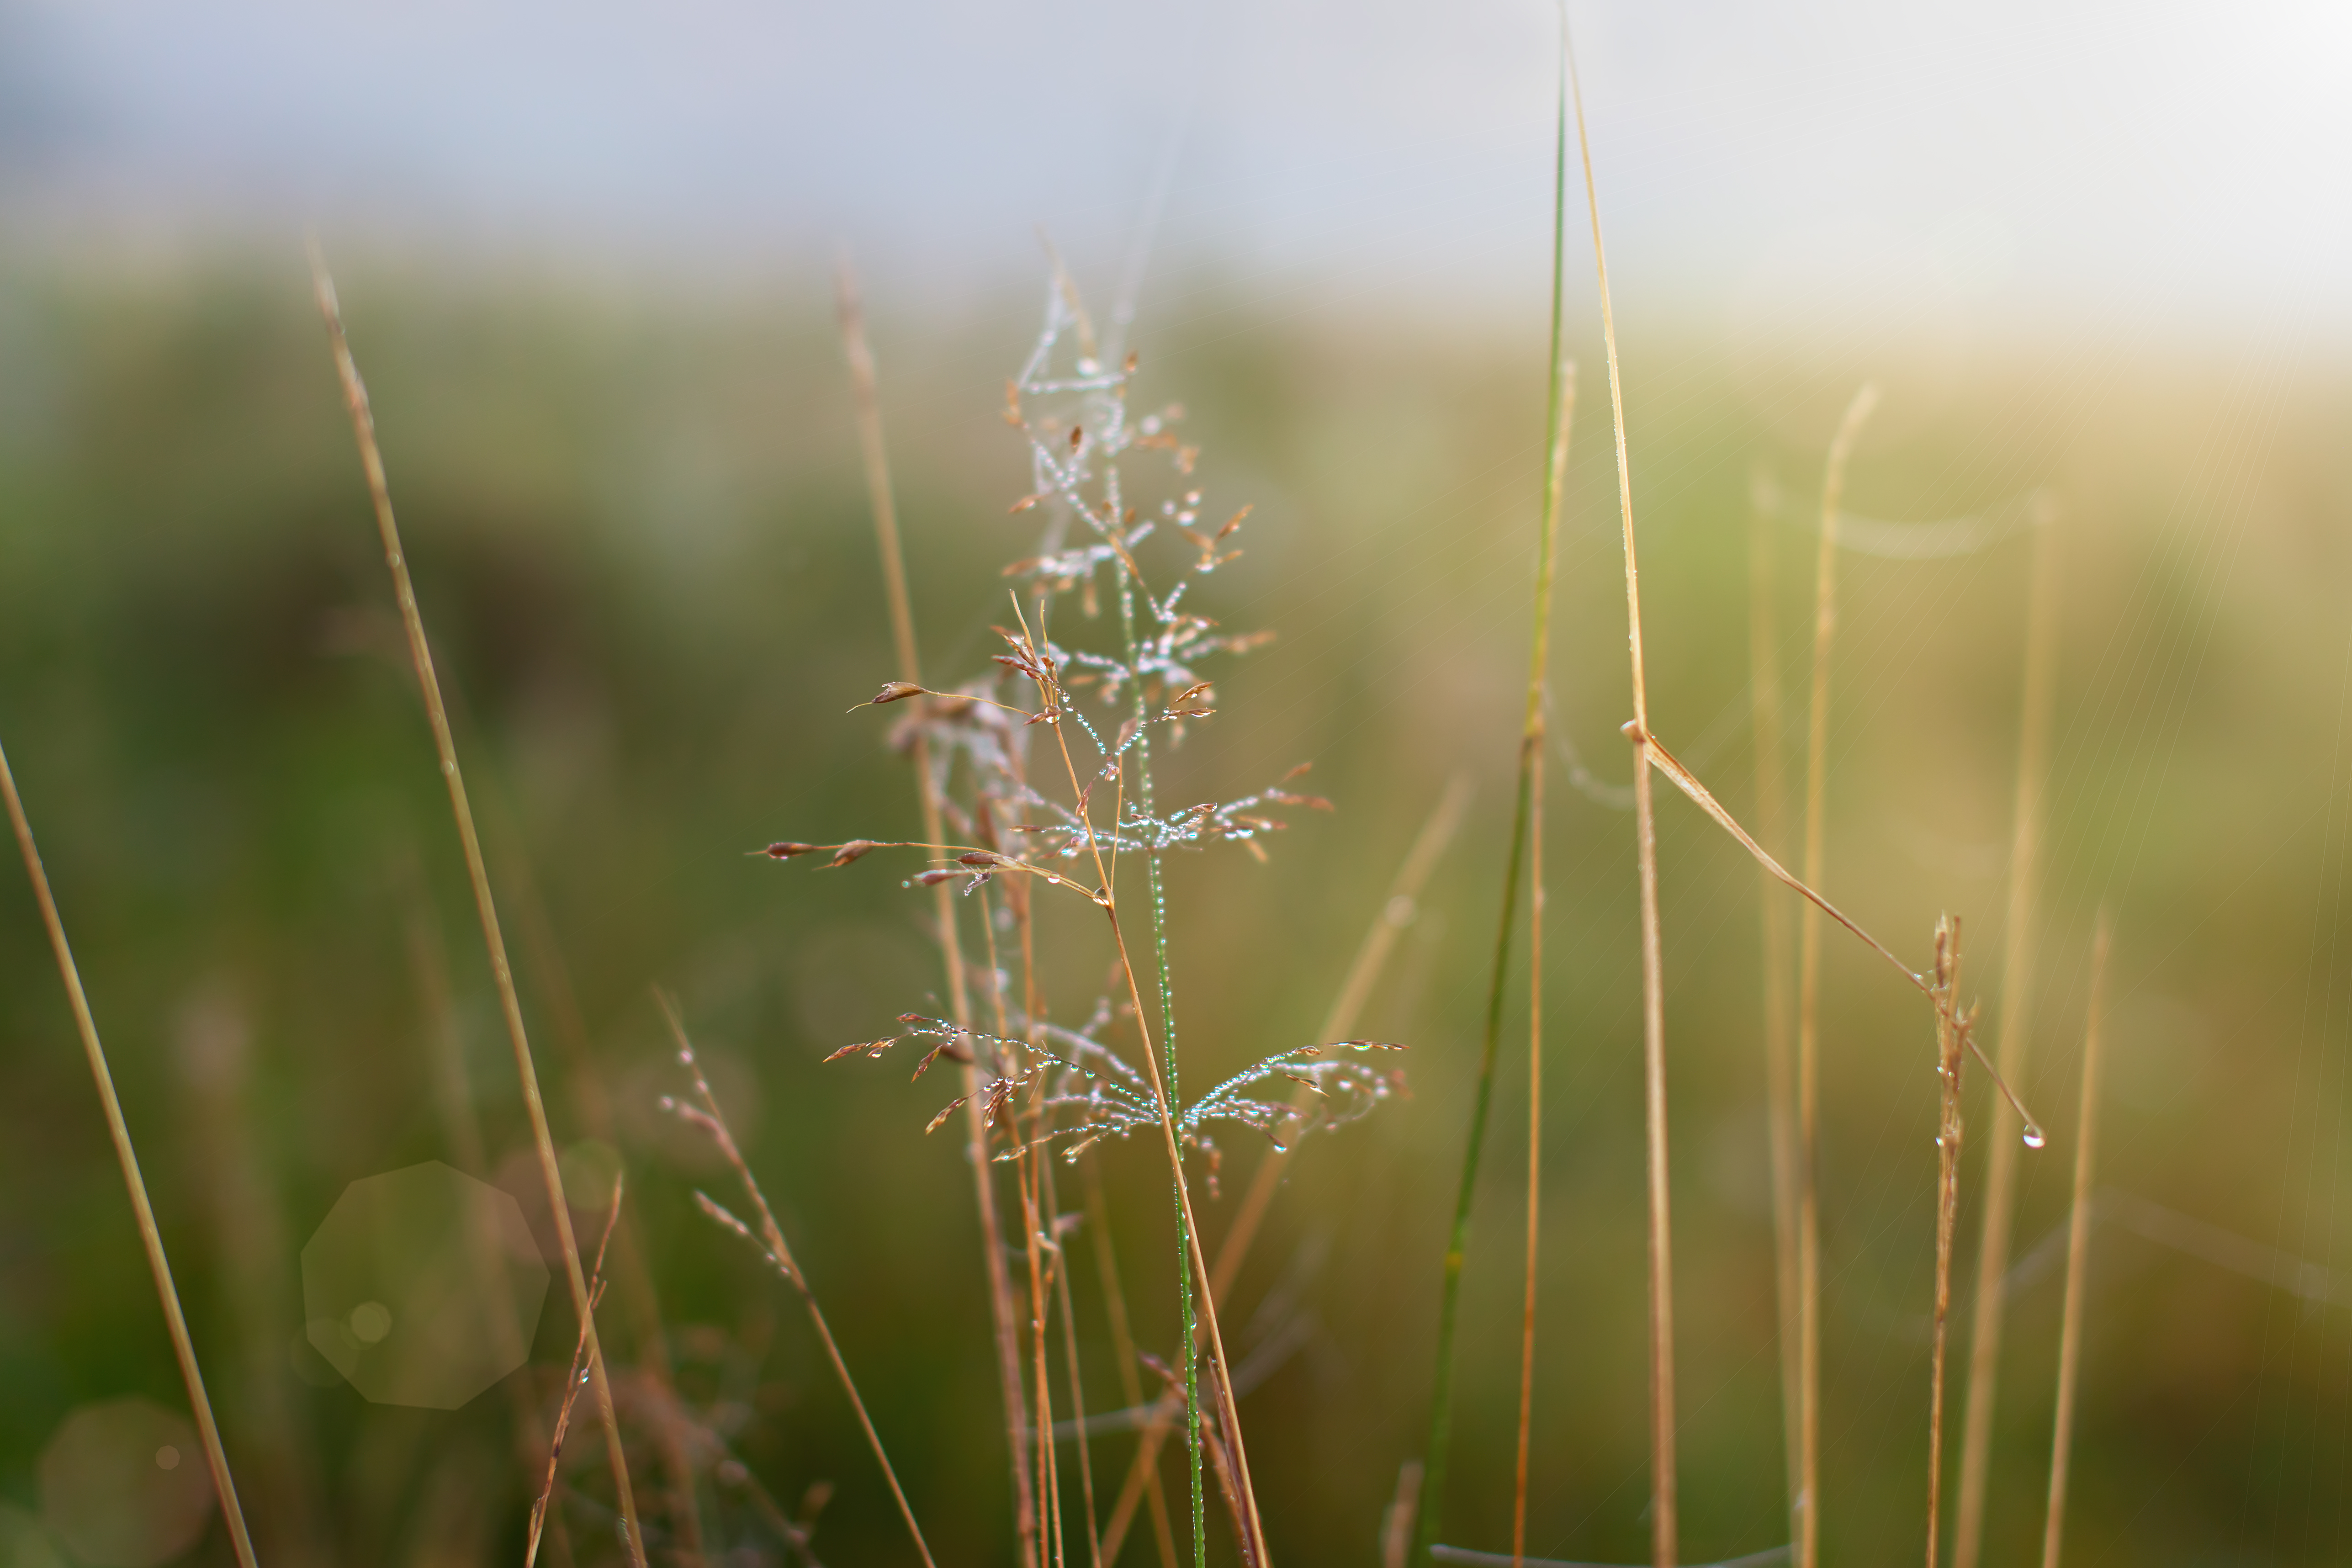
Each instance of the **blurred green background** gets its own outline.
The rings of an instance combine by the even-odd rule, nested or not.
[[[908,1556],[886,1493],[795,1302],[692,1206],[697,1185],[734,1201],[707,1151],[656,1108],[682,1085],[649,988],[672,987],[900,1467],[942,1563],[1012,1561],[978,1234],[952,1136],[921,1127],[950,1090],[888,1063],[819,1063],[833,1048],[940,1005],[928,901],[877,858],[840,873],[746,856],[771,839],[912,836],[904,763],[884,743],[889,714],[843,711],[895,671],[827,283],[814,271],[694,293],[581,271],[352,258],[339,279],[515,944],[558,1141],[589,1140],[607,1100],[697,1449],[711,1552],[783,1560],[730,1461],[788,1510],[816,1482],[835,1488],[814,1549],[828,1563]],[[2053,1144],[2025,1162],[2016,1256],[2063,1224],[2090,925],[2103,901],[2118,929],[2101,1181],[2069,1555],[2077,1563],[2338,1563],[2351,1550],[2344,931],[2352,383],[2321,355],[2200,353],[2053,335],[1980,345],[1967,360],[1845,354],[1764,336],[1727,348],[1666,311],[1625,321],[1627,413],[1660,736],[1745,813],[1754,799],[1748,723],[1750,485],[1761,470],[1790,498],[1773,531],[1797,757],[1821,458],[1840,408],[1866,371],[1886,401],[1857,450],[1848,507],[1885,520],[2014,519],[2031,491],[2056,500],[2063,557],[2057,703],[2033,1059],[2021,1085]],[[478,1121],[484,1173],[530,1210],[525,1121],[324,338],[293,248],[74,275],[19,264],[0,279],[0,720],[102,1026],[265,1563],[366,1565],[509,1561],[519,1552],[536,1468],[518,1448],[518,1408],[545,1415],[575,1327],[559,1282],[530,1362],[504,1389],[453,1413],[364,1404],[316,1356],[304,1357],[297,1251],[350,1181],[432,1158],[464,1164],[464,1123]],[[1277,633],[1163,766],[1162,801],[1235,795],[1298,761],[1338,810],[1304,817],[1261,866],[1234,850],[1170,867],[1189,1076],[1212,1081],[1316,1027],[1407,846],[1457,773],[1475,783],[1466,822],[1383,975],[1360,1032],[1407,1042],[1413,1095],[1301,1152],[1243,1278],[1226,1331],[1264,1373],[1242,1400],[1274,1556],[1286,1563],[1370,1562],[1398,1469],[1425,1426],[1438,1282],[1507,825],[1542,442],[1538,327],[1501,331],[1274,308],[1212,279],[1140,322],[1141,397],[1189,408],[1209,510],[1255,503],[1246,556],[1202,585],[1212,616]],[[1580,341],[1583,387],[1564,523],[1551,796],[1546,1231],[1529,1550],[1633,1563],[1646,1555],[1638,952],[1626,773],[1623,598],[1598,346]],[[1970,989],[1997,1007],[2030,537],[1989,524],[1982,550],[1918,562],[1850,553],[1833,701],[1828,891],[1915,963],[1937,913],[1969,919]],[[1679,797],[1661,797],[1685,1549],[1693,1562],[1785,1540],[1753,864]],[[59,988],[22,880],[0,874],[0,1542],[24,1565],[64,1549],[34,1522],[44,1445],[77,1406],[134,1393],[184,1409],[154,1296]],[[1919,1549],[1933,1263],[1933,1043],[1917,1002],[1874,958],[1832,943],[1824,1047],[1825,1545],[1832,1562],[1895,1561]],[[871,309],[927,672],[942,685],[980,673],[1003,613],[1001,563],[1031,552],[1026,457],[999,416],[1036,321],[1018,292]],[[1507,1549],[1516,1395],[1525,1047],[1507,1034],[1470,1266],[1449,1537]],[[2060,1279],[2021,1280],[2009,1315],[1987,1560],[2019,1562],[2039,1540]],[[1141,1142],[1100,1151],[1139,1339],[1165,1354],[1175,1335],[1157,1155]],[[614,1560],[592,1420],[565,1462],[570,1548]],[[1119,1403],[1086,1231],[1075,1276],[1090,1409]],[[1055,939],[1057,1016],[1091,1005],[1107,953],[1076,926]],[[1971,1088],[1961,1293],[1990,1105]],[[464,1087],[452,1100],[432,973],[446,965]],[[1234,1135],[1213,1241],[1257,1154]],[[630,1302],[606,1309],[618,1358],[640,1352]],[[1095,1446],[1098,1493],[1119,1475],[1126,1435]],[[187,1561],[229,1561],[215,1525]]]

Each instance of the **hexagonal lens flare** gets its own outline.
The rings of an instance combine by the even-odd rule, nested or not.
[[[544,1303],[550,1277],[520,1206],[510,1195],[436,1161],[351,1183],[301,1253],[307,1338],[324,1358],[372,1403],[445,1409],[459,1407],[523,1364]]]

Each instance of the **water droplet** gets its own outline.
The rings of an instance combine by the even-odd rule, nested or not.
[[[2022,1131],[2022,1141],[2027,1148],[2039,1149],[2044,1146],[2047,1142],[2046,1135],[2039,1126],[2029,1122]]]

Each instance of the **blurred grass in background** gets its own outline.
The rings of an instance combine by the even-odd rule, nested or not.
[[[837,873],[745,858],[761,843],[912,835],[916,806],[885,715],[842,712],[894,671],[844,379],[822,283],[702,297],[613,279],[347,267],[341,280],[462,748],[499,849],[528,856],[614,1098],[683,1388],[784,1506],[829,1479],[817,1551],[837,1563],[903,1554],[887,1496],[797,1315],[689,1193],[712,1178],[693,1140],[664,1123],[656,1098],[680,1088],[648,986],[678,994],[944,1562],[1013,1556],[971,1202],[950,1137],[920,1132],[948,1089],[883,1067],[818,1064],[908,1008],[934,1009],[927,903],[877,859]],[[2071,1539],[2077,1562],[2338,1562],[2352,1548],[2345,1037],[2352,1012],[2342,925],[2352,384],[2252,357],[2146,358],[2098,342],[1983,347],[1967,363],[1749,341],[1727,349],[1671,321],[1629,321],[1629,414],[1657,731],[1738,810],[1747,810],[1747,526],[1759,466],[1790,497],[1780,618],[1800,670],[1810,619],[1811,511],[1836,409],[1866,371],[1888,401],[1854,461],[1849,504],[1898,521],[2013,510],[2036,489],[2056,497],[2064,531],[2063,624],[2035,1063],[2021,1088],[2043,1121],[2070,1131],[2089,927],[2102,898],[2119,917],[2103,1183],[2223,1229],[2304,1296],[2116,1226],[2096,1240]],[[530,1209],[536,1179],[429,748],[318,321],[292,255],[76,280],[22,268],[0,279],[0,721],[81,959],[266,1561],[354,1566],[509,1560],[535,1478],[496,1394],[452,1414],[374,1406],[297,1350],[298,1249],[349,1181],[426,1159],[453,1159],[407,933],[422,910],[437,922],[494,1169]],[[1146,402],[1177,399],[1203,447],[1206,510],[1255,503],[1245,558],[1206,585],[1220,619],[1281,635],[1219,684],[1222,709],[1164,764],[1163,800],[1238,794],[1312,759],[1335,816],[1310,816],[1275,845],[1272,865],[1210,855],[1172,867],[1189,1077],[1307,1042],[1413,832],[1457,770],[1479,793],[1361,1032],[1410,1043],[1413,1099],[1302,1152],[1228,1319],[1245,1344],[1288,1344],[1244,1404],[1273,1553],[1286,1563],[1370,1562],[1381,1509],[1423,1423],[1443,1225],[1475,1056],[1483,933],[1501,861],[1541,439],[1539,337],[1466,339],[1426,323],[1259,315],[1203,293],[1140,327]],[[1556,764],[1543,1339],[1529,1544],[1549,1556],[1642,1557],[1644,1438],[1637,963],[1630,817],[1566,784]],[[1971,917],[1972,990],[1996,996],[2029,540],[1947,560],[1845,562],[1827,891],[1923,963],[1934,916]],[[1785,1540],[1752,865],[1677,797],[1662,805],[1686,1551],[1695,1561]],[[1835,1562],[1911,1551],[1923,1500],[1935,1079],[1915,1002],[1863,953],[1830,948],[1824,1034],[1827,1549]],[[28,897],[0,875],[0,1505],[38,1509],[33,1477],[50,1435],[77,1405],[130,1393],[184,1407],[147,1275]],[[924,318],[871,300],[926,670],[939,685],[978,674],[1003,615],[1000,566],[1029,551],[1026,455],[998,416],[1034,324],[1018,296]],[[1590,398],[1570,461],[1553,723],[1605,784],[1628,774],[1619,543],[1603,407]],[[1496,1548],[1507,1536],[1518,1155],[1499,1145],[1474,1244],[1450,1535]],[[1990,1512],[1990,1561],[2019,1561],[2040,1530],[2059,1296],[2054,1272],[2023,1285],[2011,1309]],[[1174,1336],[1162,1204],[1142,1146],[1105,1152],[1138,1337],[1164,1352]],[[2063,1221],[2070,1136],[2027,1161],[2018,1256]],[[522,973],[561,1143],[586,1135],[550,1044],[548,974]],[[1091,1266],[1076,1272],[1092,1408],[1118,1403]],[[529,1380],[540,1398],[561,1380],[568,1307],[545,1314]],[[1074,933],[1051,1001],[1083,1014],[1097,963]],[[756,1539],[723,1486],[709,1505],[721,1543]]]

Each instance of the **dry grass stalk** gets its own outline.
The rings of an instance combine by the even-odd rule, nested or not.
[[[1173,1093],[1165,1077],[1118,913],[1117,894],[1091,818],[1087,790],[1080,784],[1065,729],[1057,722],[1051,727],[1074,799],[1077,802],[1098,879],[1097,900],[1108,921],[1139,1037],[1172,1178],[1182,1244],[1187,1253],[1186,1319],[1192,1318],[1191,1279],[1199,1281],[1198,1323],[1204,1331],[1216,1388],[1224,1407],[1219,1413],[1246,1535],[1261,1565],[1267,1560],[1237,1411],[1233,1403],[1228,1358],[1222,1338],[1209,1269],[1201,1247],[1175,1122]],[[1193,1324],[1187,1321],[1184,1335],[1188,1405],[1197,1406],[1197,1394],[1192,1384]],[[1050,711],[1059,707],[1050,674],[1037,678],[1041,700]],[[1197,1500],[1194,1513],[1196,1563],[1204,1562],[1206,1542]],[[1170,1000],[1163,952],[1161,967],[1163,1018]],[[1157,858],[1148,860],[1157,910]]]
[[[2094,946],[2090,998],[2086,1022],[2069,1238],[2051,1472],[2042,1568],[2060,1568],[2073,1431],[2079,1382],[2083,1311],[2092,1216],[2092,1194],[2106,974],[2112,942],[2112,921],[2104,909],[2099,915]]]
[[[760,1219],[756,1229],[700,1192],[696,1193],[698,1205],[707,1215],[743,1237],[800,1295],[815,1331],[873,1452],[925,1568],[935,1568],[930,1552],[875,1426],[811,1287],[797,1265],[773,1213],[735,1141],[698,1062],[674,1002],[665,994],[657,996],[677,1050],[679,1062],[690,1073],[697,1103],[690,1106],[666,1097],[662,1106],[706,1132],[738,1179]]]
[[[1818,1091],[1819,1016],[1822,930],[1819,914],[1808,908],[1801,917],[1797,1084],[1799,1152],[1800,1460],[1795,1568],[1818,1568],[1820,1498],[1819,1454],[1821,1370]],[[1821,530],[1817,551],[1814,627],[1808,730],[1803,881],[1815,888],[1824,880],[1826,781],[1831,658],[1836,625],[1835,576],[1838,514],[1848,458],[1863,425],[1878,400],[1874,386],[1865,384],[1852,399],[1830,448],[1824,480]]]
[[[587,1339],[589,1373],[604,1428],[626,1547],[635,1568],[647,1568],[645,1549],[603,1352],[595,1332],[587,1284],[563,1190],[560,1169],[478,837],[395,519],[367,395],[346,337],[332,281],[315,244],[311,247],[314,287],[343,389],[414,666],[449,797],[527,1110],[576,1317]]]
[[[1408,1459],[1400,1466],[1396,1488],[1391,1501],[1384,1511],[1381,1541],[1382,1568],[1406,1568],[1412,1538],[1412,1529],[1423,1478],[1423,1466],[1419,1461]]]
[[[1177,1568],[1176,1550],[1157,1458],[1170,1423],[1182,1408],[1181,1394],[1160,1401],[1139,1442],[1136,1457],[1102,1537],[1105,1560],[1116,1563],[1139,1500],[1150,1503],[1161,1568]],[[1082,1162],[1092,1246],[1102,1282],[1122,1394],[1130,1409],[1145,1403],[1139,1368],[1114,1244],[1108,1202],[1096,1160]]]
[[[2053,702],[2057,620],[2057,530],[2046,516],[2037,532],[2030,595],[2000,1012],[1998,1059],[2002,1077],[2014,1083],[2022,1078],[2029,1050],[2045,758]],[[1993,1139],[1983,1195],[1984,1214],[1979,1250],[1952,1559],[1954,1568],[1977,1568],[1980,1552],[2008,1268],[2019,1145],[2006,1137]],[[1997,1120],[2008,1114],[1996,1105]]]
[[[407,923],[411,964],[433,1059],[436,1106],[446,1143],[457,1169],[484,1181],[490,1176],[479,1118],[464,1066],[463,1046],[440,929],[413,860],[404,860],[400,872],[410,907]],[[488,1284],[493,1299],[492,1327],[501,1361],[519,1367],[530,1358],[513,1308],[509,1280],[501,1259],[502,1244],[493,1226],[475,1225],[468,1238],[477,1272]],[[501,1379],[510,1402],[518,1447],[530,1464],[551,1447],[541,1422],[537,1397],[523,1378]],[[552,1556],[558,1568],[571,1568],[573,1554],[561,1514],[557,1515]],[[541,1524],[535,1511],[529,1557],[535,1561]],[[566,1386],[565,1409],[568,1414],[577,1373]],[[597,1275],[601,1275],[604,1247],[600,1245]],[[561,1449],[560,1430],[552,1447]],[[598,1290],[592,1279],[592,1299]]]
[[[1789,972],[1791,961],[1789,911],[1770,871],[1759,866],[1763,1031],[1774,1220],[1778,1329],[1790,1538],[1796,1539],[1801,1483],[1799,1406],[1801,1398],[1798,1153]],[[1764,843],[1778,844],[1785,838],[1785,763],[1783,695],[1774,589],[1774,501],[1768,479],[1760,471],[1753,480],[1750,521],[1750,682],[1758,836]]]
[[[677,1396],[675,1373],[659,1300],[634,1220],[635,1207],[625,1203],[614,1238],[610,1276],[634,1324],[639,1373],[650,1379],[657,1410],[656,1438],[670,1490],[669,1513],[686,1568],[700,1568],[708,1557],[689,1439],[704,1434]],[[490,811],[493,844],[506,843],[501,863],[528,958],[572,1089],[574,1111],[588,1135],[609,1145],[616,1142],[610,1102],[593,1053],[571,972],[554,935],[529,856],[509,822],[500,834],[501,812]]]
[[[1317,1037],[1343,1038],[1354,1033],[1361,1011],[1400,935],[1416,915],[1420,894],[1459,828],[1473,789],[1468,774],[1456,774],[1417,833],[1356,953]],[[1278,1147],[1265,1152],[1219,1247],[1210,1279],[1218,1301],[1226,1301],[1286,1168],[1291,1148]],[[1163,1396],[1146,1423],[1132,1466],[1105,1531],[1105,1557],[1115,1559],[1149,1479],[1155,1492],[1159,1449],[1181,1411],[1181,1396]],[[1120,1303],[1116,1332],[1124,1333],[1124,1308]],[[1139,1387],[1128,1393],[1131,1405],[1141,1402]],[[1108,1237],[1107,1221],[1097,1226],[1097,1236]],[[1408,1542],[1412,1521],[1405,1522]],[[1307,1098],[1303,1089],[1295,1103]]]
[[[1524,1559],[1531,1436],[1540,1231],[1540,1191],[1543,1104],[1542,1086],[1544,856],[1544,763],[1548,685],[1548,640],[1553,594],[1560,498],[1575,401],[1574,365],[1561,363],[1555,369],[1557,420],[1549,458],[1537,590],[1536,634],[1531,653],[1523,742],[1527,750],[1529,793],[1529,958],[1528,1142],[1519,1404],[1514,1495],[1513,1552],[1515,1562]]]
[[[211,1479],[240,1568],[256,1568],[255,1553],[145,1184],[113,1083],[110,1069],[5,749],[0,747],[0,791],[9,816],[94,1080],[201,1439]]]
[[[1004,1407],[1016,1525],[1023,1562],[1037,1562],[1037,1526],[1024,1429],[1026,1426],[1012,1282],[1003,1259],[1002,1226],[987,1153],[987,1126],[981,1098],[978,1063],[961,1064],[967,1140],[982,1228],[1000,1390]],[[880,416],[875,362],[868,343],[855,275],[845,259],[837,271],[837,300],[845,353],[848,363],[877,546],[883,568],[899,679],[919,687],[923,679],[898,528],[894,495]],[[961,1026],[972,1021],[953,890],[943,881],[934,889],[934,911],[952,1017]],[[938,844],[945,838],[941,804],[930,761],[928,736],[918,727],[910,749],[926,839]]]
[[[1611,391],[1624,552],[1634,752],[1633,776],[1642,923],[1645,1133],[1647,1150],[1653,1559],[1658,1568],[1671,1568],[1678,1553],[1676,1500],[1671,1223],[1668,1182],[1662,949],[1658,905],[1655,831],[1633,512],[1621,371],[1589,141],[1572,52],[1567,42],[1563,12],[1563,54],[1574,111],[1593,243]]]
[[[575,1344],[551,1440],[543,1483],[531,1510],[528,1532],[525,1568],[533,1568],[558,1480],[562,1453],[583,1376],[583,1361],[587,1353],[588,1333],[584,1325]],[[591,1273],[590,1311],[601,1301],[605,1289],[604,1262],[621,1212],[625,1180],[616,1172],[604,1227]]]
[[[1435,1373],[1420,1535],[1424,1552],[1434,1546],[1442,1531],[1452,1426],[1452,1395],[1464,1264],[1495,1079],[1520,880],[1533,814],[1539,809],[1546,666],[1559,483],[1572,392],[1560,350],[1565,266],[1569,65],[1564,9],[1556,119],[1551,309],[1547,363],[1546,465],[1538,533],[1529,681],[1517,772],[1516,791],[1475,1093],[1461,1175],[1444,1265]],[[1533,1194],[1540,1166],[1531,1165],[1528,1287],[1532,1293],[1536,1215]],[[1523,1384],[1532,1366],[1532,1305],[1523,1337]],[[1523,1518],[1525,1453],[1521,1454],[1515,1515]],[[1539,1065],[1531,1089],[1531,1119],[1539,1119]],[[1531,1057],[1540,1044],[1531,1033]]]
[[[1937,1568],[1939,1549],[1944,1405],[1951,1270],[1958,1216],[1959,1164],[1963,1140],[1962,1082],[1969,1017],[1961,1012],[1958,997],[1960,972],[1960,921],[1948,914],[1940,921],[1936,933],[1934,970],[1939,1093],[1938,1173],[1932,1342],[1926,1568]]]

